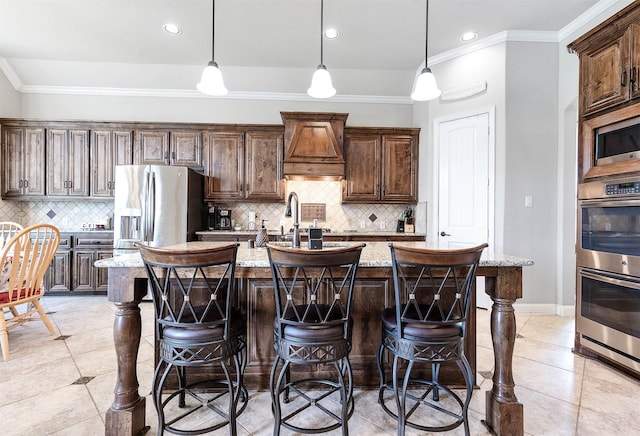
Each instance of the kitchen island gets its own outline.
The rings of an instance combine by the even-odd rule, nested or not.
[[[97,261],[95,266],[108,268],[108,299],[115,304],[114,337],[118,366],[114,401],[106,416],[105,435],[136,435],[145,427],[145,399],[139,395],[136,370],[137,354],[141,331],[140,302],[147,291],[146,276],[140,254],[131,254]],[[513,303],[522,296],[522,267],[534,264],[530,260],[492,253],[486,249],[478,269],[478,276],[485,276],[485,291],[492,299],[491,328],[495,362],[492,389],[486,393],[486,424],[497,435],[523,435],[523,406],[516,398],[512,373],[512,359],[516,327]],[[377,374],[375,356],[381,332],[379,312],[393,301],[393,285],[390,254],[387,242],[368,242],[362,253],[353,304],[354,331],[353,336],[353,347],[350,357],[353,368],[355,386],[360,388],[377,387]],[[272,326],[275,309],[271,276],[266,250],[257,248],[249,249],[246,244],[240,244],[236,265],[238,300],[246,312],[248,324],[247,328],[248,360],[244,376],[249,389],[265,389],[274,354],[272,348]],[[465,346],[465,351],[475,371],[475,310],[469,316],[469,339]],[[400,245],[436,248],[424,242],[401,241]],[[186,248],[220,243],[199,241],[186,243]],[[453,377],[453,370],[448,373],[443,369],[443,377]],[[185,248],[185,244],[179,244],[175,248]]]

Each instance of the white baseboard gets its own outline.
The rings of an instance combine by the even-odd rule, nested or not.
[[[522,314],[545,315],[571,316],[575,316],[575,306],[573,305],[540,304],[535,304],[517,303],[517,301],[514,305],[515,312]]]

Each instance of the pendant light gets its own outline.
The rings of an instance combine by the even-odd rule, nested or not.
[[[321,9],[320,32],[320,63],[313,75],[311,85],[307,92],[309,96],[316,98],[327,98],[335,95],[336,91],[332,84],[331,77],[324,64],[323,63],[323,0],[321,0]]]
[[[440,96],[441,92],[437,85],[435,76],[427,65],[428,43],[428,27],[429,15],[428,11],[429,5],[429,0],[426,0],[425,49],[425,66],[420,75],[416,80],[413,91],[411,95],[411,99],[418,101],[425,101],[434,99]]]
[[[199,91],[209,95],[219,96],[226,95],[228,91],[224,84],[222,74],[215,61],[214,52],[215,30],[215,0],[212,0],[212,53],[211,60],[203,71],[200,82],[198,83],[196,87]]]

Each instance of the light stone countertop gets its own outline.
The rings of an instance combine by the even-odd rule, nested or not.
[[[391,267],[391,260],[388,242],[367,242],[360,259],[359,267]],[[268,256],[265,248],[248,248],[246,242],[240,244],[237,256],[236,266],[241,268],[254,267],[269,267]],[[530,266],[534,264],[533,260],[502,254],[494,254],[490,248],[484,250],[480,266],[517,267]],[[144,266],[139,252],[95,261],[95,267],[114,268],[140,268]],[[203,247],[214,245],[224,245],[228,243],[195,241],[168,247],[179,249]],[[439,248],[431,244],[423,241],[417,242],[402,241],[395,244],[405,246],[431,248]],[[360,244],[357,242],[349,242],[333,243],[327,242],[327,250],[337,246],[348,246]],[[305,244],[301,244],[302,250],[306,250]]]

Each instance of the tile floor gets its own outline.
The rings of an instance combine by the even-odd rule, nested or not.
[[[5,436],[46,435],[92,436],[104,434],[104,417],[113,399],[116,365],[112,334],[114,306],[101,296],[73,297],[46,296],[43,301],[60,336],[51,337],[42,323],[31,323],[10,332],[11,358],[7,363],[0,360],[0,433]],[[640,399],[640,382],[598,362],[574,355],[571,351],[573,332],[573,318],[565,317],[518,314],[516,343],[513,362],[517,396],[524,405],[526,435],[627,435],[640,433],[640,415],[636,412]],[[471,432],[474,436],[489,434],[480,422],[484,417],[484,392],[491,387],[492,356],[488,311],[478,310],[478,382],[481,389],[475,391],[470,408]],[[395,423],[381,411],[375,391],[356,391],[355,413],[348,424],[352,435],[395,435]],[[251,391],[248,408],[239,418],[239,435],[268,435],[273,433],[268,393]],[[148,395],[153,371],[153,331],[151,303],[143,303],[143,340],[140,345],[138,374],[141,394]],[[156,434],[155,415],[151,399],[147,397],[147,424],[151,426],[150,435]],[[214,434],[228,434],[224,427]],[[464,434],[459,428],[448,434]]]

